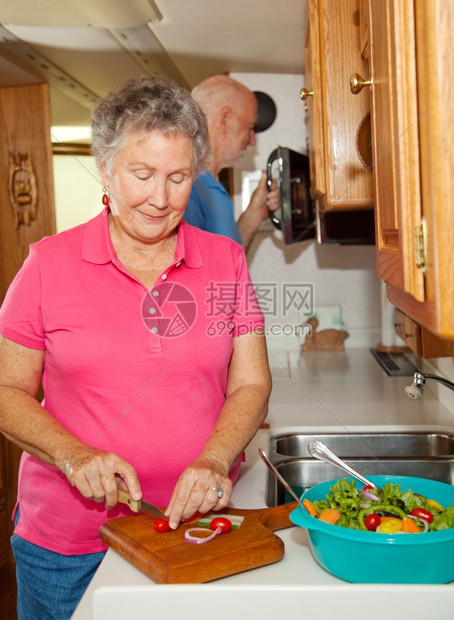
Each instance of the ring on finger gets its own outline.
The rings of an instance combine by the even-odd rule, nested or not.
[[[217,493],[219,499],[223,498],[224,490],[213,486],[212,488],[211,486],[209,490],[211,490]]]

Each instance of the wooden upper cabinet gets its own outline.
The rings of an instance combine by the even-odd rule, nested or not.
[[[305,51],[306,73],[305,77],[306,85],[301,91],[301,98],[306,102],[308,137],[308,147],[311,195],[314,200],[325,194],[324,148],[323,143],[321,84],[321,76],[319,44],[318,5],[314,2],[310,2],[309,8],[310,12]]]
[[[373,208],[373,185],[372,174],[367,168],[367,148],[370,141],[370,123],[369,118],[370,98],[367,92],[355,97],[350,93],[350,76],[356,72],[367,71],[367,63],[361,55],[362,33],[358,0],[309,0],[309,23],[306,44],[306,83],[301,95],[306,104],[308,119],[309,153],[311,172],[311,193],[320,211],[333,208],[339,210]]]
[[[369,0],[369,51],[371,90],[371,107],[376,223],[377,273],[386,282],[389,300],[418,323],[443,338],[454,338],[454,281],[452,251],[454,240],[453,172],[454,168],[453,130],[454,126],[454,101],[451,91],[454,75],[454,53],[451,41],[451,33],[454,26],[454,3],[443,0]]]
[[[370,5],[370,71],[372,102],[371,106],[376,210],[376,223],[377,271],[380,278],[397,289],[411,293],[419,302],[424,300],[423,268],[417,266],[415,238],[417,228],[421,226],[421,205],[419,179],[419,150],[416,63],[413,3],[406,0],[371,0]]]

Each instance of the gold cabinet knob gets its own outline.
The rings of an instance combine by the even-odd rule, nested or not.
[[[355,73],[350,78],[350,90],[352,94],[356,95],[360,93],[365,86],[371,86],[372,84],[371,80],[366,80],[362,78],[359,74]]]
[[[300,98],[304,101],[306,101],[308,98],[309,97],[313,95],[313,91],[309,91],[309,90],[303,87],[300,91]]]

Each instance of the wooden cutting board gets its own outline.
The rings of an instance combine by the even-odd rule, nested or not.
[[[144,513],[110,520],[100,528],[100,537],[104,541],[121,556],[157,583],[203,583],[276,562],[284,556],[284,542],[272,532],[295,525],[289,519],[290,512],[298,505],[294,502],[266,509],[244,510],[228,508],[221,511],[222,514],[240,515],[245,518],[239,529],[218,535],[209,542],[201,544],[191,544],[184,539],[184,533],[188,528],[198,527],[193,523],[180,525],[177,530],[164,533],[155,532],[153,517]]]

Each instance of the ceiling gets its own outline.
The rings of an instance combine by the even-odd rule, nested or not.
[[[46,81],[51,85],[52,125],[89,125],[90,112],[98,98],[130,77],[144,73],[169,75],[190,89],[211,74],[231,72],[304,74],[304,43],[307,18],[307,0],[181,0],[38,0],[0,0],[0,87]]]

